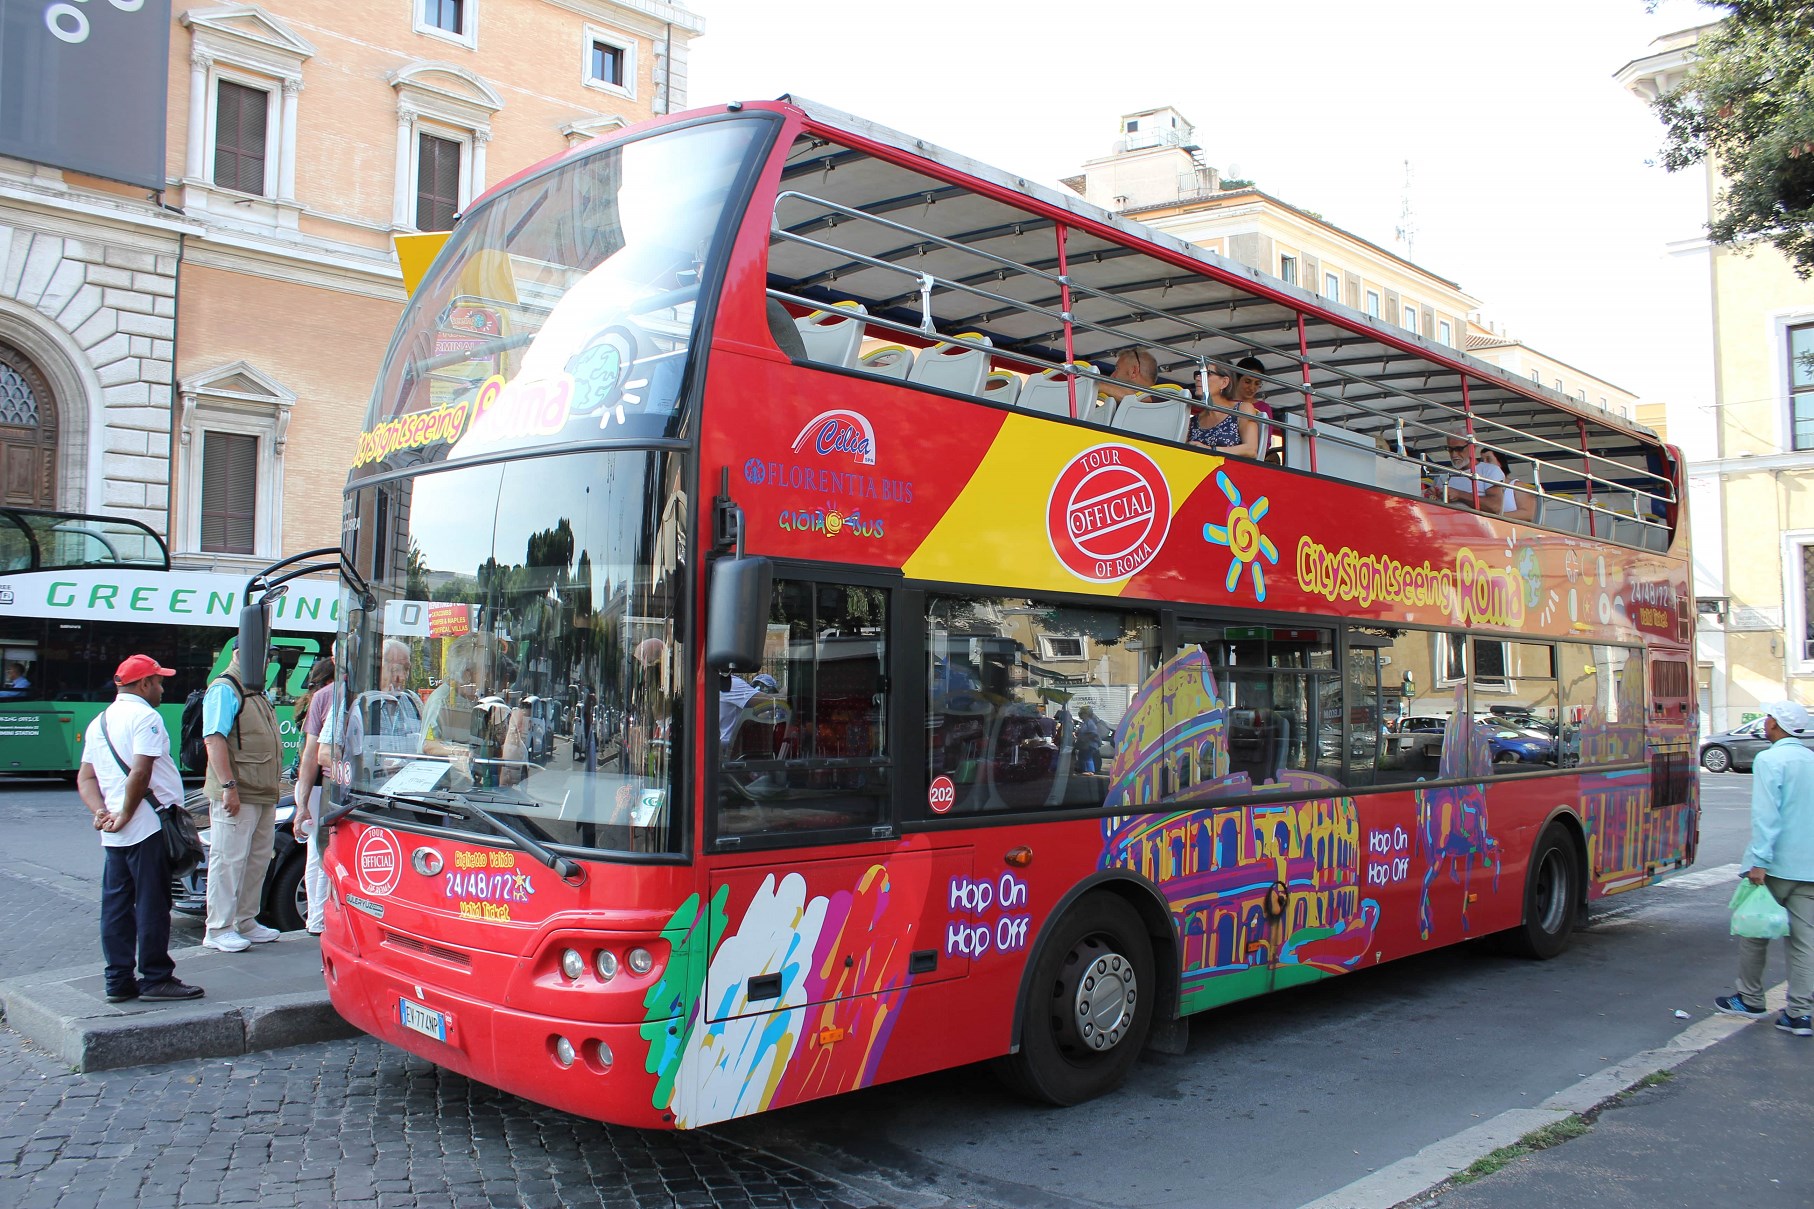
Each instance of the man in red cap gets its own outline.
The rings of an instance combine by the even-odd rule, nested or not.
[[[171,901],[169,867],[156,803],[182,803],[184,786],[171,756],[169,734],[155,707],[163,700],[164,678],[176,674],[148,655],[136,654],[124,660],[115,673],[116,699],[88,726],[77,786],[104,844],[101,926],[106,1000],[189,1000],[203,995],[203,989],[176,980],[169,947]]]

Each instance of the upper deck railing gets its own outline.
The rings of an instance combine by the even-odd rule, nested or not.
[[[126,567],[155,570],[169,570],[168,549],[156,532],[140,522],[120,518],[36,509],[0,508],[0,573],[81,569],[93,567]]]
[[[1465,472],[1449,465],[1445,446],[1452,436],[1505,458],[1519,487],[1537,498],[1536,524],[1654,550],[1667,549],[1678,511],[1673,465],[1661,441],[1637,426],[1589,414],[1463,354],[1119,218],[1058,217],[1025,182],[963,181],[975,164],[944,178],[830,132],[799,137],[788,152],[771,231],[769,294],[812,328],[859,324],[810,358],[1161,439],[1181,440],[1192,409],[1212,425],[1226,411],[1197,390],[1203,372],[1257,356],[1286,465],[1405,494]],[[1110,375],[1117,351],[1144,348],[1158,361],[1157,382],[1132,388]],[[893,349],[860,350],[880,337],[899,341]],[[968,360],[966,372],[946,373],[948,365]],[[1124,401],[1110,405],[1107,395],[1131,390]],[[937,152],[915,145],[911,154],[936,158]]]

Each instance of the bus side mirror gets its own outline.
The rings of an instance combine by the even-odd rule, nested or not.
[[[769,603],[772,591],[772,565],[767,558],[736,556],[717,560],[713,565],[708,604],[706,655],[708,666],[719,672],[759,670],[766,640]]]
[[[245,605],[240,611],[237,650],[238,672],[242,684],[250,691],[262,691],[266,687],[268,654],[271,628],[268,611],[262,601]]]

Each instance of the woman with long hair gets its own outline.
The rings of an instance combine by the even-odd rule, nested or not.
[[[317,657],[308,672],[303,693],[297,698],[294,715],[302,720],[303,744],[294,791],[295,807],[292,824],[293,835],[306,847],[304,882],[307,905],[304,928],[317,936],[324,930],[327,887],[318,844],[313,839],[322,808],[320,777],[322,751],[319,740],[333,701],[336,669],[331,652]]]
[[[1258,375],[1265,372],[1263,364],[1255,357],[1246,357],[1237,363],[1233,375],[1213,365],[1204,371],[1204,389],[1215,409],[1204,409],[1192,418],[1187,437],[1188,442],[1211,448],[1226,455],[1256,459],[1261,456],[1261,421],[1254,402],[1261,385]]]

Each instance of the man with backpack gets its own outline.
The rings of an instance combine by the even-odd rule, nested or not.
[[[133,654],[117,667],[115,700],[88,726],[77,784],[79,796],[92,815],[104,847],[101,924],[105,995],[108,1002],[189,1000],[203,996],[203,989],[176,980],[169,950],[171,900],[168,857],[155,802],[180,803],[184,794],[181,778],[169,754],[169,736],[156,710],[163,697],[164,678],[177,674],[146,654]]]
[[[212,831],[208,871],[205,946],[224,952],[243,952],[252,944],[276,941],[281,933],[257,922],[264,877],[273,855],[282,748],[276,713],[261,688],[248,689],[236,668],[231,666],[209,686],[204,698],[202,729],[207,768],[204,791],[209,801]]]

